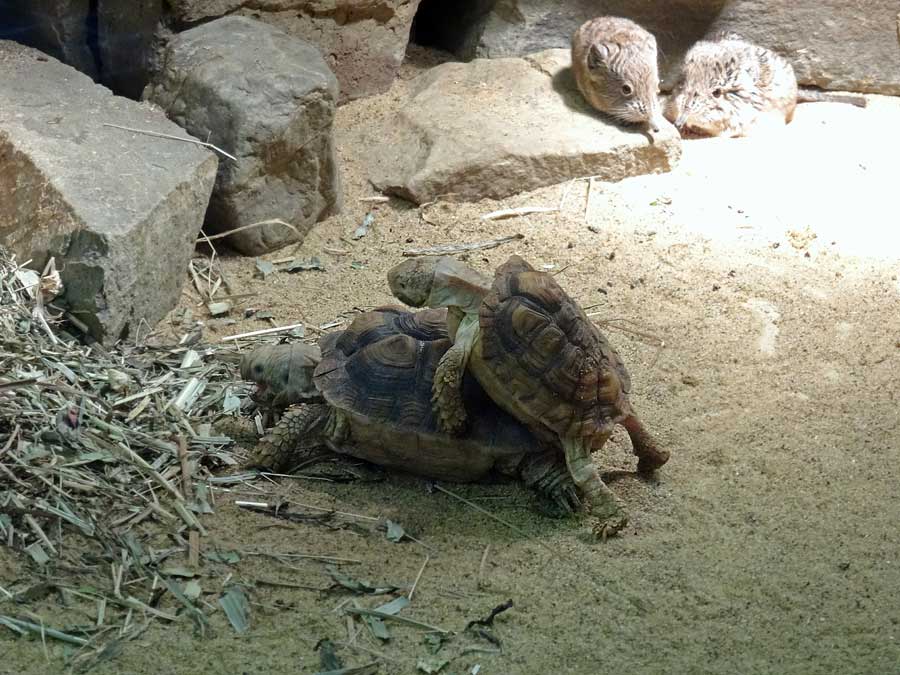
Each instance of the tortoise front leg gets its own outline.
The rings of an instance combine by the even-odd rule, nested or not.
[[[438,419],[438,427],[447,434],[458,435],[464,430],[466,422],[466,412],[462,394],[462,380],[474,342],[479,325],[477,316],[466,315],[459,324],[453,344],[441,358],[436,368],[433,385],[432,405]]]
[[[622,423],[629,435],[631,440],[634,454],[639,458],[637,469],[639,473],[647,474],[652,472],[666,463],[670,456],[670,452],[658,448],[652,437],[636,415],[629,415]]]
[[[274,427],[261,439],[248,459],[247,466],[264,468],[279,471],[288,469],[307,458],[316,450],[325,446],[324,432],[332,409],[327,404],[301,404],[288,409],[281,418],[278,424]]]
[[[627,515],[615,494],[604,484],[591,458],[591,443],[585,438],[562,438],[568,470],[595,520],[593,527],[594,534],[603,540],[619,531],[627,524]]]

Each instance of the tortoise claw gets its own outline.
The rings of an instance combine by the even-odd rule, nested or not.
[[[594,520],[592,527],[593,534],[602,541],[616,534],[628,524],[628,517],[623,507],[616,498],[614,498],[601,505],[595,505],[591,510]]]
[[[592,527],[592,531],[595,537],[602,541],[606,541],[607,538],[613,536],[626,526],[628,521],[627,515],[620,509],[616,514],[605,518],[595,520]]]

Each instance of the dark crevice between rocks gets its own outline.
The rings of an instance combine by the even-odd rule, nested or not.
[[[446,2],[446,0],[422,0],[413,21],[410,34],[410,42],[420,46],[438,48],[451,53],[465,61],[474,58],[477,45],[477,37],[481,32],[480,28],[487,19],[497,0],[459,0],[455,2]]]
[[[99,41],[99,0],[90,0],[88,12],[85,21],[85,38],[87,43],[87,47],[94,60],[98,82],[103,82],[103,66]]]

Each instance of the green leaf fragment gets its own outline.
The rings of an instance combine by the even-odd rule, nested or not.
[[[395,615],[410,604],[409,599],[405,596],[401,596],[376,608],[377,611],[387,614]]]
[[[224,611],[235,631],[239,634],[245,634],[249,629],[249,606],[246,596],[241,588],[237,586],[231,586],[219,597],[218,602]]]
[[[197,572],[189,568],[182,566],[169,566],[171,567],[166,567],[159,570],[160,575],[184,578],[192,578],[198,576]]]
[[[386,586],[382,587],[374,586],[366,581],[355,579],[343,573],[336,567],[332,565],[327,565],[326,570],[336,584],[353,592],[361,594],[376,595],[381,595],[395,592],[400,588],[396,586]]]
[[[215,562],[227,564],[237,564],[241,559],[238,552],[229,550],[230,551],[208,551],[203,553],[204,558],[212,562]]]
[[[392,542],[397,543],[401,542],[406,535],[404,528],[399,524],[390,520],[385,521],[386,529],[386,538]]]
[[[38,542],[34,542],[25,548],[25,551],[29,554],[36,564],[43,565],[49,562],[50,558]]]
[[[195,580],[190,580],[183,586],[183,595],[190,600],[194,601],[198,599],[202,593],[202,589],[199,583]]]
[[[255,262],[256,271],[255,271],[254,275],[264,280],[270,275],[275,272],[274,264],[268,261],[257,258]]]
[[[417,663],[417,668],[418,670],[428,674],[438,673],[451,662],[445,659],[439,659],[432,657],[428,658],[420,658]]]
[[[439,633],[429,633],[424,636],[424,641],[427,647],[432,654],[436,654],[450,638],[450,635]]]

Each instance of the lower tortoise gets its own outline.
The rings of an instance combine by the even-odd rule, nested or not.
[[[346,330],[326,335],[320,340],[321,358],[309,379],[310,360],[317,356],[315,347],[304,349],[286,345],[260,347],[245,357],[240,372],[264,390],[268,399],[297,404],[286,410],[278,424],[261,439],[248,464],[282,471],[326,450],[433,479],[468,482],[515,477],[550,501],[556,511],[575,512],[581,501],[558,444],[536,439],[524,425],[496,406],[472,376],[463,377],[461,387],[467,410],[468,425],[465,433],[456,437],[441,430],[431,401],[435,370],[452,345],[446,331],[446,310],[425,310],[414,314],[400,308],[382,308],[359,315]],[[311,385],[306,391],[296,386],[301,381]],[[283,396],[285,386],[292,389],[289,396]]]

